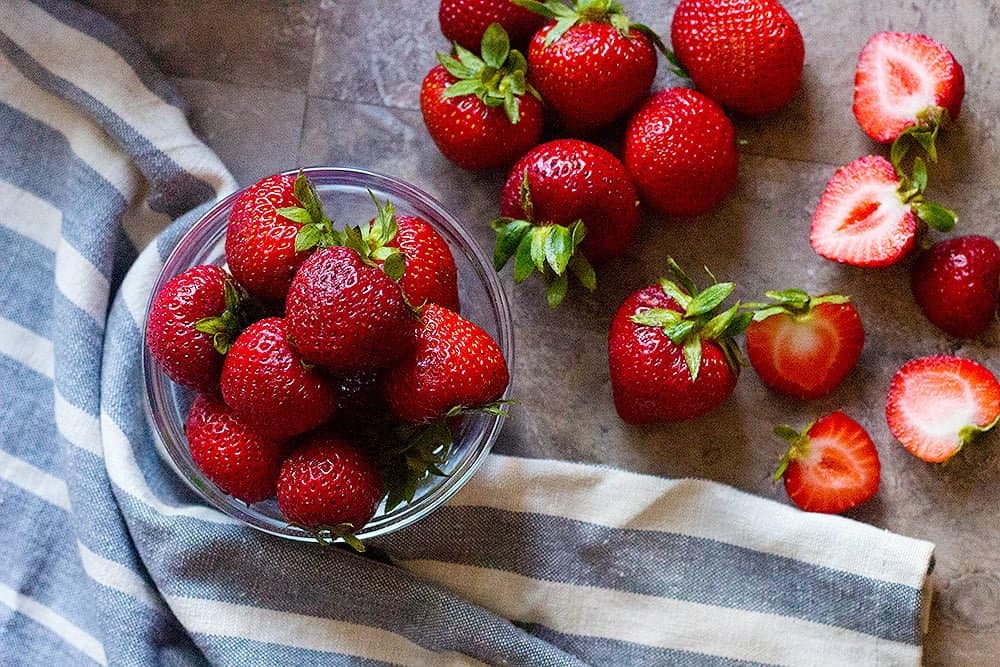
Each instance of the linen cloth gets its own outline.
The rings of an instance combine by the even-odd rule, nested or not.
[[[379,558],[268,537],[202,505],[157,456],[143,409],[139,342],[149,288],[169,250],[212,200],[236,188],[226,169],[186,126],[182,103],[140,50],[110,22],[75,4],[54,0],[5,0],[0,6],[0,395],[0,665],[514,664],[518,665],[643,664],[719,665],[918,664],[921,654],[921,620],[932,545],[838,517],[811,515],[707,481],[665,479],[569,462],[492,456],[459,496],[421,523],[371,545]]]

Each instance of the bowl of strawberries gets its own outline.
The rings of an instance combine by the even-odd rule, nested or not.
[[[318,167],[275,174],[221,200],[185,233],[166,260],[150,294],[143,349],[147,413],[160,454],[198,495],[222,512],[259,530],[296,540],[342,541],[363,550],[363,541],[408,526],[430,513],[467,482],[492,448],[506,417],[513,335],[509,305],[489,261],[456,218],[426,193],[398,179],[355,169]]]

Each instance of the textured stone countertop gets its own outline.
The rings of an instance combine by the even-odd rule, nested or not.
[[[768,481],[782,444],[770,432],[779,421],[801,426],[822,413],[841,408],[865,425],[878,445],[883,465],[882,487],[874,500],[850,514],[853,518],[936,543],[935,597],[925,658],[932,665],[997,664],[1000,646],[1000,435],[985,437],[944,467],[918,462],[893,441],[885,423],[883,405],[891,375],[906,359],[932,353],[959,353],[1000,369],[1000,323],[977,342],[960,343],[933,329],[914,305],[908,283],[910,261],[885,270],[852,270],[821,259],[808,246],[808,223],[821,190],[835,168],[863,154],[887,151],[870,143],[857,126],[850,111],[854,65],[860,48],[871,34],[886,29],[927,32],[948,46],[965,68],[968,88],[961,120],[946,131],[939,145],[942,161],[931,169],[930,197],[959,211],[962,233],[1000,234],[1000,0],[836,0],[832,2],[784,0],[805,37],[807,56],[802,88],[790,107],[767,120],[735,123],[742,145],[739,183],[724,205],[710,215],[680,223],[647,216],[631,251],[602,275],[594,295],[574,291],[560,310],[549,310],[536,280],[510,291],[517,330],[516,393],[521,402],[496,447],[500,452],[535,457],[557,456],[672,477],[703,476],[787,503],[783,490]],[[287,0],[283,2],[91,0],[92,4],[129,30],[173,81],[189,105],[192,125],[244,185],[279,169],[318,164],[360,166],[411,180],[441,200],[464,221],[485,249],[491,247],[493,234],[486,223],[496,213],[502,174],[469,175],[439,156],[422,124],[417,102],[420,81],[446,43],[439,31],[432,0]],[[854,297],[869,335],[858,368],[833,395],[810,404],[784,399],[766,390],[748,368],[728,404],[702,419],[678,426],[639,428],[626,427],[615,415],[606,365],[606,333],[611,316],[628,293],[660,276],[668,253],[692,270],[706,264],[721,278],[738,282],[737,295],[748,300],[766,289],[796,286],[815,292],[838,290]],[[667,35],[675,1],[630,0],[631,15]],[[678,84],[662,62],[656,88]]]

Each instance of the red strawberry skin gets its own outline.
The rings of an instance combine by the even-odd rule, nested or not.
[[[478,326],[455,313],[436,304],[430,304],[422,311],[416,331],[414,349],[386,374],[384,394],[394,416],[405,422],[417,423],[431,421],[443,416],[455,406],[478,407],[495,401],[501,397],[509,382],[509,371],[502,351],[489,335]]]
[[[1000,418],[1000,383],[990,370],[975,361],[952,356],[936,355],[914,359],[906,363],[893,378],[886,402],[886,419],[893,436],[913,455],[927,462],[943,462],[952,457],[970,437],[962,432],[969,427],[988,428]]]
[[[510,0],[441,0],[439,11],[439,20],[442,32],[449,41],[457,43],[474,52],[478,53],[484,32],[492,23],[499,23],[507,32],[511,42],[516,45],[526,44],[531,37],[545,22],[544,17],[516,5]]]
[[[735,185],[738,169],[738,157],[733,126],[720,107],[700,93],[685,88],[672,88],[654,93],[631,119],[626,132],[624,152],[624,163],[637,187],[644,203],[662,214],[673,216],[695,216],[708,212],[719,204]]]
[[[635,292],[627,298],[612,320],[609,337],[609,366],[615,406],[620,417],[627,423],[636,424],[683,421],[696,418],[719,406],[733,392],[738,376],[729,365],[721,348],[715,341],[702,340],[702,360],[697,380],[692,381],[681,347],[669,340],[661,328],[636,324],[629,317],[642,310],[660,308],[683,311],[659,286],[649,286]]]
[[[308,257],[309,251],[295,252],[295,239],[301,225],[277,214],[279,208],[301,206],[293,192],[295,176],[278,174],[263,179],[243,192],[235,201],[229,220],[226,239],[226,255],[229,268],[238,282],[252,294],[270,304],[280,304],[284,299],[297,267]]]
[[[501,195],[501,216],[525,220],[527,213],[522,206],[521,187],[527,172],[534,218],[538,223],[568,225],[578,220],[584,221],[587,233],[581,247],[587,258],[596,263],[618,256],[625,250],[634,236],[639,220],[637,192],[624,165],[613,155],[601,147],[576,139],[560,139],[537,146],[520,159],[511,170]]]
[[[193,461],[204,474],[223,491],[247,503],[260,502],[275,495],[276,483],[284,454],[284,442],[267,439],[250,428],[246,423],[236,417],[226,405],[213,398],[199,396],[191,406],[186,426],[186,432]]]
[[[300,267],[289,290],[286,306],[289,340],[306,360],[327,367],[336,372],[387,367],[401,357],[409,348],[414,319],[398,284],[388,277],[381,269],[364,264],[356,251],[343,247],[332,247],[318,250]]]
[[[321,432],[307,437],[302,443],[282,464],[277,483],[277,500],[279,508],[289,522],[311,528],[326,526],[334,527],[348,522],[356,532],[371,520],[384,494],[382,480],[372,458],[356,444],[328,433]]]
[[[458,312],[460,308],[456,266],[448,244],[426,220],[413,216],[397,215],[398,233],[387,245],[398,248],[404,256],[405,272],[399,283],[410,305],[417,306],[432,302]]]
[[[763,382],[777,392],[800,399],[816,399],[828,394],[839,385],[858,362],[864,343],[864,331],[861,319],[855,307],[849,303],[820,303],[805,315],[779,313],[751,323],[746,332],[746,346],[749,360]]]
[[[619,119],[647,95],[655,77],[657,66],[657,55],[651,39],[634,28],[625,37],[615,27],[606,23],[581,23],[572,27],[550,45],[545,46],[545,37],[555,24],[550,24],[537,32],[531,41],[527,55],[529,78],[547,103],[556,111],[567,130],[573,134],[588,134]]]
[[[914,249],[919,221],[911,206],[902,202],[898,195],[899,179],[892,164],[882,156],[864,156],[837,170],[822,194],[811,223],[810,242],[816,252],[827,259],[851,265],[870,268],[887,266],[898,262]]]
[[[961,338],[974,338],[985,332],[996,318],[1000,296],[1000,247],[991,239],[977,234],[952,238],[936,243],[921,255],[914,267],[911,285],[916,301],[931,322],[950,335]]]
[[[459,80],[438,64],[426,76],[421,87],[420,108],[429,134],[443,155],[461,168],[476,171],[508,166],[540,141],[543,127],[543,113],[541,103],[529,94],[520,97],[520,121],[512,125],[502,107],[489,107],[473,95],[445,98],[443,94],[446,88]]]
[[[331,381],[317,369],[306,368],[299,354],[287,343],[287,320],[272,317],[264,319],[248,327],[236,340],[226,357],[223,367],[221,381],[222,396],[226,403],[240,419],[265,436],[276,439],[283,439],[309,431],[332,418],[336,409],[336,397]]]
[[[861,51],[856,69],[853,113],[863,131],[873,140],[882,143],[891,143],[906,129],[917,124],[917,115],[922,111],[937,106],[946,109],[951,120],[959,118],[965,91],[964,70],[948,49],[926,35],[892,32],[882,32],[873,36]]]
[[[789,102],[799,87],[805,54],[803,39],[798,26],[781,4],[775,0],[681,0],[674,14],[671,27],[671,37],[674,53],[699,90],[726,108],[748,116],[762,116],[775,112]]]
[[[213,347],[213,336],[196,330],[195,325],[200,319],[220,316],[226,308],[225,285],[231,278],[221,267],[210,265],[201,265],[189,269],[170,280],[155,297],[150,309],[146,331],[146,343],[153,357],[161,368],[174,382],[202,393],[217,393],[224,357]]]
[[[841,412],[835,412],[818,419],[808,431],[808,452],[804,457],[791,461],[784,475],[784,485],[791,500],[804,511],[840,514],[870,499],[878,490],[881,467],[877,450],[870,436],[860,424]]]

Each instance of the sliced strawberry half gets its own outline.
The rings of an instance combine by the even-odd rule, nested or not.
[[[886,406],[886,418],[891,432],[905,448],[920,459],[931,462],[942,462],[947,460],[978,435],[995,427],[1000,417],[1000,383],[989,369],[974,361],[952,356],[937,355],[910,360],[897,372],[891,383]]]
[[[747,351],[749,360],[763,382],[776,391],[799,399],[815,399],[830,393],[856,365],[864,345],[864,331],[859,313],[846,296],[834,294],[812,297],[802,290],[793,289],[780,292],[766,292],[773,304],[746,304],[756,308],[752,322],[746,332]]]
[[[872,36],[861,52],[856,70],[853,112],[860,126],[869,137],[880,143],[892,142],[909,128],[916,127],[934,134],[939,126],[959,116],[965,89],[964,73],[960,64],[943,45],[924,35],[893,32],[883,32]]]
[[[789,497],[799,508],[810,512],[840,513],[857,506],[871,498],[877,491],[880,479],[880,463],[877,450],[870,436],[858,422],[839,411],[822,417],[801,433],[788,426],[778,426],[774,432],[791,443],[774,477],[775,481],[782,478]]]
[[[891,161],[879,156],[864,156],[837,170],[825,188],[813,217],[811,226],[810,243],[818,254],[830,260],[861,267],[878,267],[890,265],[900,260],[914,248],[921,220],[940,231],[947,231],[954,227],[958,215],[942,206],[924,200],[923,193],[927,184],[926,164],[919,158],[914,159],[913,176],[900,175]]]

